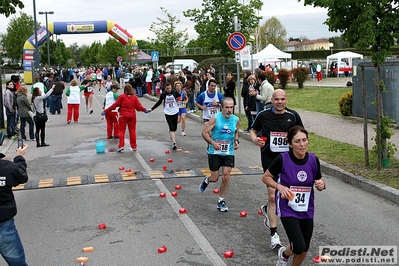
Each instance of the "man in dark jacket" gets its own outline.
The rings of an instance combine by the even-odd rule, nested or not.
[[[53,93],[51,94],[51,98],[50,113],[54,115],[56,111],[59,115],[61,113],[62,103],[62,95],[65,88],[65,87],[64,83],[58,80],[58,78],[55,78],[55,83],[54,81],[55,87]]]
[[[28,146],[24,143],[23,147],[19,147],[16,152],[17,154],[13,162],[6,160],[0,160],[0,253],[1,255],[9,265],[27,265],[25,259],[25,255],[21,240],[14,224],[14,217],[17,213],[17,209],[15,199],[11,188],[27,182],[28,178],[26,161],[23,157],[25,154]],[[4,154],[0,153],[0,158],[5,158]]]

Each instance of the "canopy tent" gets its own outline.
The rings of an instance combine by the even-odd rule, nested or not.
[[[151,56],[140,50],[139,50],[137,54],[133,57],[131,58],[133,58],[133,62],[136,63],[144,63],[151,62],[152,60]]]
[[[292,55],[290,53],[286,53],[282,51],[277,48],[272,44],[269,44],[268,46],[259,52],[255,54],[253,54],[253,59],[258,60],[272,59],[279,58],[287,58],[291,59],[292,57]]]
[[[327,56],[326,69],[327,72],[330,65],[330,62],[334,60],[337,60],[338,64],[337,65],[338,68],[337,77],[339,77],[340,70],[341,66],[340,61],[341,63],[342,59],[348,59],[349,66],[352,67],[352,59],[354,58],[358,58],[363,59],[363,55],[361,54],[356,53],[348,51],[344,51],[340,52]]]

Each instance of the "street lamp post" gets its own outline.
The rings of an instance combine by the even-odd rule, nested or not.
[[[329,43],[330,50],[331,52],[331,56],[333,53],[333,49],[334,43]]]
[[[47,45],[47,49],[48,63],[48,67],[50,67],[50,53],[49,38],[48,21],[47,15],[50,14],[54,14],[54,12],[52,11],[47,11],[41,12],[40,10],[39,14],[42,15],[44,14],[45,16],[46,21],[46,25],[47,41],[46,39]]]

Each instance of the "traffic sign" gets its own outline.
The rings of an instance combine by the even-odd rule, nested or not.
[[[233,32],[228,38],[227,43],[230,49],[234,51],[239,51],[243,49],[246,45],[246,37],[240,32]]]
[[[240,53],[241,52],[237,51],[235,53],[235,59],[236,63],[239,63],[240,61]]]
[[[117,56],[117,62],[122,62],[123,60],[122,56]]]
[[[158,51],[153,51],[152,53],[151,51],[151,56],[152,62],[158,62],[159,60],[159,55]]]

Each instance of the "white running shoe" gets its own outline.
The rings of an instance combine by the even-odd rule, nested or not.
[[[180,135],[182,136],[186,136],[186,134],[183,130]]]
[[[177,148],[176,142],[172,142],[172,149],[174,150],[178,149]]]
[[[270,244],[271,249],[274,249],[279,248],[283,246],[277,233],[276,233],[272,236],[270,236],[271,240],[271,246]]]
[[[283,256],[283,252],[287,249],[284,247],[280,247],[278,253],[278,260],[276,266],[287,266],[289,260],[284,258]]]
[[[260,208],[261,211],[263,216],[264,216],[264,223],[265,227],[269,228],[270,230],[270,223],[267,213],[267,203],[266,205],[262,205]]]

